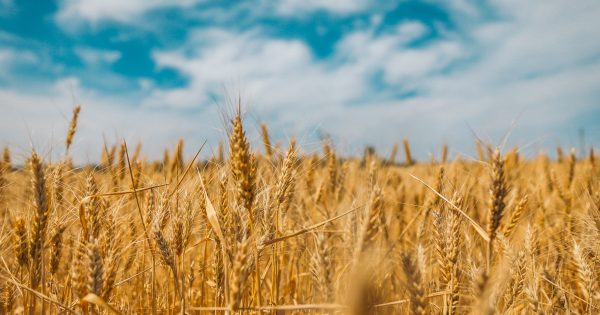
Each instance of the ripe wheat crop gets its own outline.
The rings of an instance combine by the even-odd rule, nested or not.
[[[503,150],[477,142],[476,159],[451,158],[445,145],[437,159],[420,161],[412,156],[408,139],[403,140],[404,159],[396,144],[388,158],[368,150],[360,157],[341,157],[331,141],[324,141],[321,153],[305,153],[293,139],[283,146],[273,146],[266,125],[260,127],[264,147],[251,147],[239,109],[228,122],[228,137],[208,160],[184,155],[182,140],[158,162],[141,158],[141,146],[131,151],[125,142],[104,146],[99,165],[75,165],[70,158],[80,107],[76,107],[66,134],[64,159],[50,162],[34,150],[21,166],[11,160],[11,151],[6,147],[0,166],[0,313],[51,314],[513,314],[598,314],[600,309],[598,274],[600,270],[600,170],[593,152],[586,156],[566,155],[559,149],[556,161],[541,153],[536,159],[524,159],[517,149]]]

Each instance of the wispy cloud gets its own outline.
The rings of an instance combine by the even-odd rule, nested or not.
[[[360,12],[369,6],[369,2],[364,0],[341,0],[337,1],[317,0],[310,0],[306,1],[298,0],[284,0],[282,1],[278,1],[276,7],[276,13],[289,16],[294,16],[299,14],[321,10],[332,12],[336,14],[344,14]]]
[[[76,47],[75,50],[76,54],[85,62],[89,65],[94,67],[105,64],[111,64],[117,61],[121,57],[121,53],[118,51],[97,49],[85,47]]]
[[[91,0],[87,1],[67,0],[60,0],[60,10],[56,16],[57,20],[63,25],[71,25],[84,22],[94,24],[104,21],[110,21],[125,22],[132,21],[140,17],[147,12],[164,8],[184,8],[189,7],[201,1],[198,0],[174,0],[170,1],[158,0],[131,0],[127,1],[111,0]]]

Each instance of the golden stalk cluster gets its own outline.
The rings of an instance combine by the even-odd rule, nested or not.
[[[445,144],[438,159],[418,162],[412,154],[408,140],[403,140],[404,163],[397,162],[398,144],[385,159],[370,148],[362,158],[342,157],[331,141],[323,142],[323,154],[306,154],[292,139],[285,149],[271,145],[266,125],[260,126],[265,153],[251,148],[239,110],[230,122],[227,157],[221,144],[214,156],[206,160],[185,157],[182,140],[158,162],[141,158],[141,145],[131,155],[125,143],[104,146],[100,164],[74,167],[68,155],[75,136],[80,108],[76,106],[67,135],[65,159],[50,163],[33,151],[24,166],[16,165],[6,147],[0,166],[0,241],[0,313],[38,314],[262,314],[595,314],[600,312],[599,276],[600,268],[600,170],[593,152],[587,157],[560,153],[556,161],[543,154],[534,159],[523,159],[516,149],[504,152],[476,141],[478,161],[451,157]]]

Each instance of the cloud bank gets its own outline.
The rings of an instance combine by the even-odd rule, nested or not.
[[[231,109],[226,100],[242,95],[252,138],[256,140],[256,123],[267,122],[276,138],[284,141],[294,135],[307,150],[316,149],[321,135],[331,136],[343,153],[359,153],[365,145],[374,145],[383,154],[404,137],[410,138],[420,159],[439,152],[442,143],[449,143],[452,154],[472,155],[474,134],[496,145],[510,132],[509,144],[523,146],[525,155],[551,149],[557,144],[579,147],[581,129],[585,132],[586,145],[600,145],[600,41],[594,40],[600,33],[600,5],[595,1],[531,1],[449,2],[425,1],[418,5],[402,3],[373,8],[360,1],[259,2],[253,7],[237,4],[214,7],[200,1],[185,0],[173,2],[151,1],[114,2],[110,1],[60,1],[50,18],[58,33],[69,38],[106,38],[105,42],[80,42],[64,49],[73,52],[72,60],[42,57],[33,48],[37,43],[9,33],[0,36],[0,66],[8,70],[0,75],[0,139],[26,153],[30,145],[59,149],[72,104],[83,104],[77,159],[97,160],[103,139],[114,141],[120,136],[144,143],[145,153],[158,158],[165,147],[181,137],[189,141],[188,150],[207,140],[212,147],[224,136],[223,113]],[[136,48],[122,44],[145,43],[143,52],[131,57]],[[140,71],[135,64],[148,64]],[[32,71],[38,65],[47,71]],[[30,86],[22,80],[34,81]]]

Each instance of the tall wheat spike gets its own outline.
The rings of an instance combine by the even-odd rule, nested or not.
[[[31,286],[37,288],[42,279],[42,275],[44,262],[42,261],[45,241],[50,209],[48,201],[46,182],[46,176],[44,167],[40,158],[34,150],[30,158],[30,167],[32,178],[31,184],[33,193],[33,207],[34,211],[31,229],[30,252],[31,274]]]
[[[491,176],[492,182],[490,188],[490,201],[488,221],[487,231],[490,239],[488,243],[487,264],[489,270],[493,252],[493,246],[497,233],[499,227],[504,214],[505,206],[505,199],[508,193],[508,186],[506,182],[504,168],[504,162],[501,158],[499,150],[497,148],[492,155],[492,172]]]
[[[73,112],[71,120],[66,138],[66,144],[65,142],[66,151],[68,152],[70,147],[71,147],[74,136],[76,131],[78,119],[81,110],[81,106],[80,105],[76,105],[73,110]]]

